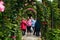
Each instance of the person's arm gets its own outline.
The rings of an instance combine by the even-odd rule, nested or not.
[[[26,25],[27,23],[26,19],[25,21],[22,22]]]

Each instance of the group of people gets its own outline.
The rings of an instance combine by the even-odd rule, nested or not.
[[[26,29],[27,31],[27,35],[30,35],[33,31],[33,35],[40,36],[39,34],[40,30],[40,23],[39,18],[36,18],[36,19],[32,17],[29,17],[26,19],[23,17],[21,21],[21,25],[20,23],[21,27],[20,27],[22,31],[22,33],[23,37],[26,33]],[[34,31],[31,30],[32,28],[33,30]]]

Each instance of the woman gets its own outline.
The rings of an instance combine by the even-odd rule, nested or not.
[[[25,34],[27,25],[25,24],[27,24],[25,19],[23,18],[22,17],[21,26],[22,33],[23,37]]]
[[[31,24],[32,26],[31,18],[28,17],[27,22],[27,33],[30,33],[31,35]]]
[[[32,17],[32,25],[33,31],[33,35],[35,35],[35,27],[36,19],[35,18],[33,19]]]

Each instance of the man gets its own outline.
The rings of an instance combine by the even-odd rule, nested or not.
[[[38,17],[35,24],[35,28],[36,36],[39,36],[40,28],[40,22]]]

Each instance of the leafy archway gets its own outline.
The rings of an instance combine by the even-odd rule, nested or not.
[[[30,17],[31,15],[34,19],[35,18],[37,17],[37,13],[35,9],[31,8],[28,8],[24,10],[23,15],[25,18],[29,16]]]
[[[57,0],[54,0],[54,2],[51,3],[51,2],[48,2],[47,0],[44,0],[44,2],[42,3],[42,5],[40,4],[40,2],[35,3],[35,2],[31,1],[29,2],[27,1],[27,5],[25,4],[26,2],[22,0],[10,0],[8,1],[8,0],[4,0],[4,1],[6,5],[5,6],[6,6],[5,12],[3,12],[3,17],[2,17],[2,13],[0,13],[0,30],[1,32],[0,32],[0,40],[13,40],[10,37],[13,36],[13,37],[16,36],[17,38],[14,39],[20,40],[21,39],[21,32],[20,32],[19,27],[21,26],[19,24],[20,24],[20,19],[22,18],[20,16],[22,16],[22,17],[24,16],[27,17],[28,15],[27,14],[32,14],[33,17],[35,16],[36,17],[36,15],[38,15],[38,17],[40,18],[41,24],[40,24],[41,25],[41,30],[43,30],[41,31],[42,32],[42,36],[45,37],[46,40],[55,40],[56,39],[56,40],[60,40],[60,38],[59,38],[60,36],[58,36],[60,31],[58,30],[58,32],[53,30],[53,31],[50,29],[51,31],[49,31],[49,29],[51,26],[50,24],[51,24],[51,16],[50,16],[52,12],[54,14],[53,17],[54,18],[53,21],[54,21],[54,26],[56,29],[59,29],[60,28],[60,23],[59,22],[60,22],[60,16],[59,13],[60,13],[60,9],[58,9],[57,5],[58,5]],[[32,7],[32,4],[33,6],[37,6],[37,10]],[[37,11],[37,13],[35,14],[35,11]],[[20,11],[22,8],[23,12],[22,11]],[[14,33],[14,35],[10,35]],[[3,25],[1,25],[1,22]],[[53,8],[51,8],[52,6]],[[26,8],[25,10],[24,8]],[[31,8],[33,9],[31,10]],[[34,12],[33,10],[35,10]],[[4,22],[3,24],[2,22]],[[54,36],[56,37],[54,38]],[[26,5],[24,6],[24,5]],[[51,10],[51,9],[53,9]],[[21,12],[19,13],[19,12]],[[21,15],[21,14],[23,14]],[[2,19],[4,19],[2,20]],[[46,22],[48,22],[46,23]],[[47,25],[49,25],[47,26]],[[2,30],[2,29],[4,29]],[[14,32],[12,33],[12,32]],[[54,34],[56,34],[54,35]],[[49,35],[47,36],[47,35]],[[45,3],[46,3],[46,4]],[[45,5],[44,4],[45,4]],[[30,6],[29,5],[30,5]],[[29,7],[28,7],[29,6]],[[21,9],[20,9],[21,8]],[[20,15],[19,15],[20,14]],[[19,15],[19,16],[18,16]],[[48,27],[49,27],[49,28]],[[48,31],[48,32],[47,31]],[[7,35],[8,34],[8,35]],[[19,36],[20,35],[20,36]],[[53,35],[53,36],[52,36]],[[51,38],[50,38],[51,37]],[[57,37],[58,37],[58,38]],[[54,39],[53,39],[54,38]],[[58,38],[59,38],[59,39]]]

